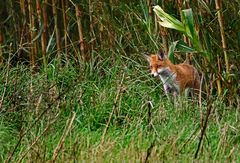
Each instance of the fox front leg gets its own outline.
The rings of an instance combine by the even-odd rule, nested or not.
[[[171,87],[167,84],[162,85],[164,86],[164,92],[167,94],[171,93]]]

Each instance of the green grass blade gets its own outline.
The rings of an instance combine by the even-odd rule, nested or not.
[[[174,41],[176,42],[172,42],[169,48],[168,54],[168,58],[169,58],[171,62],[175,64],[176,62],[175,61],[174,52],[178,43],[178,41]]]
[[[183,40],[178,40],[180,41],[177,41],[176,49],[180,51],[185,53],[189,53],[196,52],[196,50],[195,49],[188,46]]]

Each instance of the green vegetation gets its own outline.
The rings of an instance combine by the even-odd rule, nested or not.
[[[183,99],[179,101],[175,107],[167,98],[162,95],[162,85],[156,80],[148,77],[146,69],[139,64],[128,59],[120,58],[112,63],[100,63],[97,69],[86,68],[85,73],[81,77],[77,70],[71,64],[56,71],[57,64],[49,66],[46,73],[41,72],[32,76],[29,69],[22,65],[10,69],[8,73],[9,81],[4,100],[1,118],[1,136],[0,140],[3,145],[1,152],[2,160],[10,156],[21,137],[21,141],[13,155],[14,162],[20,159],[44,162],[51,159],[54,151],[66,130],[69,127],[70,131],[65,137],[60,151],[57,160],[116,161],[144,161],[152,143],[154,143],[148,161],[155,161],[159,160],[174,161],[178,160],[187,161],[193,160],[198,145],[202,122],[201,118],[205,118],[207,107],[204,101],[201,108],[192,105],[190,101]],[[238,153],[240,152],[237,146],[239,142],[239,114],[237,108],[225,106],[220,100],[216,100],[213,104],[212,114],[209,120],[205,138],[198,159],[206,161],[215,160],[219,161],[225,159],[239,161]],[[109,124],[107,123],[113,108],[114,112]],[[69,126],[69,120],[74,116],[73,124]],[[106,135],[103,130],[109,125]],[[115,100],[119,92],[118,101]],[[2,72],[7,74],[6,69]],[[45,79],[48,73],[49,78]]]
[[[26,1],[17,1],[0,2],[1,14],[0,55],[0,162],[44,162],[48,161],[55,162],[163,162],[191,162],[195,160],[208,162],[219,161],[240,162],[240,138],[239,69],[238,65],[240,60],[238,7],[240,3],[236,1],[232,2],[227,2],[200,0],[196,3],[189,1],[138,1],[134,2],[114,1],[85,1],[78,3],[74,1],[38,0],[34,1],[30,0]],[[197,67],[203,78],[203,88],[200,103],[193,103],[191,99],[180,97],[175,104],[164,95],[162,83],[149,75],[147,64],[142,54],[147,51],[156,51],[160,48],[169,51],[169,57],[179,63],[186,59]],[[170,19],[181,20],[183,29],[179,31],[164,28],[156,22],[158,18],[152,9],[152,4],[161,6],[167,16],[172,15]],[[221,25],[224,19],[225,26]],[[189,8],[193,10],[183,10]]]

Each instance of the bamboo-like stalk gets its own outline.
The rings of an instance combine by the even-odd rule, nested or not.
[[[22,41],[24,38],[24,33],[26,33],[26,28],[27,30],[26,26],[27,22],[26,11],[25,2],[26,4],[25,0],[20,0],[20,7],[22,16],[22,20],[23,24],[19,25],[22,26],[20,28],[22,32],[20,33],[22,33],[20,37],[21,37],[21,42],[20,40],[19,46],[22,46]]]
[[[113,0],[109,0],[109,5],[112,13],[113,4]]]
[[[35,24],[35,20],[33,11],[34,9],[33,10],[33,5],[32,0],[28,0],[28,6],[29,16],[30,32],[30,39],[31,51],[29,56],[31,65],[34,67],[35,65],[35,59],[36,59],[35,57],[37,53],[37,50],[36,45],[37,44],[33,43],[34,37],[35,39],[36,34],[34,30],[36,29]]]
[[[100,21],[99,25],[100,23],[98,31],[99,42],[102,49],[103,45],[104,40],[103,42],[104,37],[103,39],[104,31],[104,26],[102,21]],[[103,12],[103,2],[100,2],[99,5],[99,10],[98,14],[103,14],[100,12]],[[102,20],[99,18],[98,18],[98,19]]]
[[[182,4],[183,6],[182,0],[177,0],[177,7],[180,15],[182,8]]]
[[[76,15],[78,28],[79,36],[80,50],[82,56],[85,61],[86,57],[84,51],[84,42],[82,29],[81,18],[81,13],[80,8],[79,6],[75,4]]]
[[[3,61],[3,53],[2,49],[3,41],[3,36],[1,28],[0,31],[0,65],[2,65]]]
[[[224,26],[224,22],[223,22],[224,20],[222,10],[222,4],[221,2],[223,1],[219,0],[215,0],[215,2],[217,13],[219,25],[220,29],[221,37],[223,52],[224,53],[225,65],[227,77],[228,77],[229,73],[229,64],[227,52],[227,43],[225,37]]]
[[[20,0],[19,4],[20,2],[20,5],[21,11],[24,16],[26,15],[25,4],[25,0]]]
[[[93,23],[93,19],[92,15],[93,9],[93,3],[92,5],[91,0],[89,0],[89,31],[91,39],[92,40],[90,44],[91,48],[92,52],[93,51],[96,43],[96,39],[94,34]]]
[[[66,9],[68,8],[68,1],[62,0],[61,0],[62,8],[63,20],[64,34],[64,44],[65,54],[67,54],[68,39],[67,37],[68,33],[67,29],[68,17],[66,13]]]
[[[43,12],[42,15],[43,13],[43,33],[42,34],[44,38],[46,44],[45,45],[46,47],[47,42],[47,35],[48,23],[47,8],[48,0],[44,0],[42,8]],[[47,48],[45,47],[44,47],[45,50]],[[47,54],[47,51],[46,52]]]
[[[18,20],[15,13],[15,7],[17,3],[18,2],[12,1],[3,1],[4,4],[0,4],[1,5],[0,9],[2,10],[4,6],[5,8],[6,6],[6,10],[4,10],[8,13],[9,17],[11,14],[11,18],[8,23],[11,23],[8,25],[10,25],[8,29],[4,31],[7,31],[7,33],[11,33],[12,35],[12,39],[13,37],[15,41],[11,41],[11,48],[14,48],[11,50],[15,50],[16,47],[19,51],[19,44],[21,43],[17,42],[22,39],[21,36],[21,26],[18,22]],[[4,28],[4,25],[2,25],[2,21],[0,21],[0,28]],[[18,50],[18,57],[19,55],[20,54]],[[2,11],[0,11],[0,15],[2,12]],[[2,15],[1,16],[2,18]]]
[[[146,4],[148,8],[148,11],[149,17],[152,17],[153,14],[152,13],[153,9],[152,11],[151,0],[146,0]]]
[[[32,12],[32,16],[33,30],[33,38],[34,40],[37,34],[36,31],[37,27],[36,26],[36,22],[34,13],[35,7],[32,2],[32,10],[33,8]],[[32,40],[33,48],[34,51],[33,56],[34,62],[34,66],[36,66],[36,61],[38,52],[37,41]]]
[[[44,31],[41,35],[41,41],[42,55],[44,67],[46,68],[47,65],[46,60],[46,37]],[[41,30],[43,22],[42,21],[42,13],[41,6],[45,6],[44,5],[46,4],[42,3],[42,5],[41,4],[40,0],[37,0],[36,3],[37,8],[38,22],[39,26],[39,30]]]
[[[52,0],[52,7],[54,22],[54,27],[56,39],[57,51],[57,55],[60,60],[60,53],[61,45],[60,36],[60,32],[58,26],[58,17],[57,12],[58,0]]]

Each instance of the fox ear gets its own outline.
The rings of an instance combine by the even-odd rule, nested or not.
[[[158,52],[159,59],[162,60],[166,59],[166,57],[165,53],[161,48]]]

